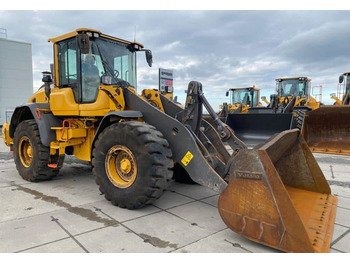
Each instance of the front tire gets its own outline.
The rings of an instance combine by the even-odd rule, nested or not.
[[[26,180],[32,182],[36,182],[53,178],[57,175],[62,164],[62,163],[56,168],[51,168],[47,166],[50,162],[50,151],[49,147],[44,146],[41,142],[39,130],[35,120],[31,119],[32,120],[25,120],[19,124],[15,131],[13,142],[14,142],[14,160],[18,171],[21,177]]]
[[[304,119],[305,113],[309,111],[310,110],[302,109],[297,109],[293,111],[296,113],[296,129],[297,127],[300,131],[302,128],[302,127]]]
[[[123,208],[134,209],[140,208],[151,203],[160,197],[169,184],[173,174],[173,165],[172,154],[167,141],[159,131],[154,127],[142,122],[121,122],[107,127],[99,136],[95,144],[92,155],[93,174],[94,174],[101,193],[105,194],[105,198],[110,201],[115,205]]]

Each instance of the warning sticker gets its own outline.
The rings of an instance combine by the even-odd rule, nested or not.
[[[193,157],[193,155],[189,150],[182,159],[181,161],[184,166],[187,166],[189,164]]]

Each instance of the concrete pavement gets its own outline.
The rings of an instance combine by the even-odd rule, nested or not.
[[[161,198],[151,205],[141,209],[132,211],[116,207],[111,204],[100,193],[92,175],[90,166],[72,157],[67,157],[64,166],[57,177],[53,180],[37,183],[30,183],[21,179],[17,172],[11,155],[6,150],[1,140],[0,145],[0,230],[0,252],[61,252],[65,253],[74,252],[152,252],[156,253],[163,252],[221,252],[225,253],[234,252],[244,253],[257,252],[277,252],[279,251],[251,242],[228,229],[221,219],[217,209],[218,194],[210,189],[197,185],[187,185],[174,182]],[[350,252],[350,183],[349,179],[350,157],[318,154],[314,155],[331,186],[333,194],[338,195],[339,199],[331,248],[330,252]]]

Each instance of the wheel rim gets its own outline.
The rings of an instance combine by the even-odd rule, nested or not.
[[[33,159],[33,148],[32,144],[30,140],[27,136],[24,136],[20,139],[18,147],[19,157],[22,164],[24,166],[28,168],[31,164]]]
[[[112,147],[107,153],[105,160],[105,167],[107,175],[112,184],[119,188],[126,188],[132,185],[136,178],[137,172],[137,167],[135,158],[132,152],[125,146],[118,145]]]

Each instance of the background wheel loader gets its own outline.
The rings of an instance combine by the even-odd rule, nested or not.
[[[310,94],[311,88],[311,79],[307,77],[292,77],[288,78],[276,78],[276,94],[270,95],[270,103],[265,107],[250,107],[247,114],[240,114],[232,113],[227,115],[226,123],[234,130],[237,137],[249,145],[254,146],[265,141],[273,135],[282,131],[296,128],[301,129],[303,124],[305,113],[320,107],[320,102],[316,101]]]
[[[339,84],[337,90],[337,94],[331,94],[331,98],[335,99],[334,105],[324,106],[310,112],[305,115],[304,124],[302,128],[302,133],[310,148],[314,152],[346,155],[350,155],[350,76],[350,72],[346,72],[339,76]]]
[[[229,104],[225,103],[224,102],[222,106],[220,106],[219,117],[225,117],[230,113],[247,113],[249,108],[253,107],[262,106],[260,102],[260,89],[259,89],[254,86],[250,87],[238,88],[233,88],[229,89],[226,93],[226,96],[229,96]]]
[[[219,110],[218,115],[221,121],[225,122],[227,115],[231,113],[248,113],[249,108],[253,107],[262,106],[260,102],[260,90],[254,86],[250,87],[238,88],[231,88],[226,92],[226,96],[229,96],[229,103],[223,103],[223,105],[219,107],[220,111]],[[212,125],[215,126],[215,124],[212,118],[209,114],[204,114],[203,119],[207,121]]]
[[[45,85],[29,99],[27,104],[17,107],[10,122],[3,126],[2,135],[5,142],[13,151],[15,164],[20,175],[25,179],[33,182],[52,178],[60,171],[65,154],[74,155],[79,159],[92,162],[92,171],[100,190],[112,204],[124,208],[134,209],[143,207],[160,197],[172,178],[174,162],[180,165],[194,181],[221,193],[218,204],[219,213],[229,228],[255,242],[288,252],[327,252],[330,246],[335,216],[337,198],[332,195],[328,183],[298,130],[290,130],[279,134],[258,148],[250,149],[235,136],[232,130],[218,118],[203,94],[200,82],[189,82],[185,107],[179,106],[155,90],[143,90],[141,96],[136,93],[136,52],[146,52],[147,63],[152,64],[152,53],[139,43],[127,41],[106,35],[96,30],[82,28],[50,40],[54,46],[53,80],[51,73],[45,72],[43,79]],[[201,117],[204,105],[216,123],[216,129]],[[224,143],[229,145],[231,153],[225,148]]]

